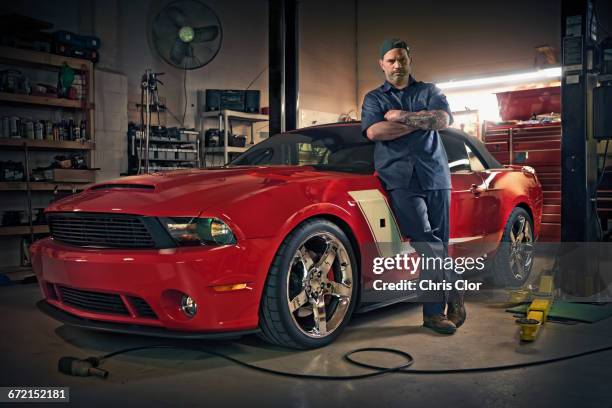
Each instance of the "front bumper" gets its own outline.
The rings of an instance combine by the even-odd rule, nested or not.
[[[251,332],[257,330],[260,298],[266,278],[271,247],[266,239],[245,240],[239,245],[230,246],[135,250],[121,249],[91,249],[66,245],[48,238],[33,243],[31,248],[32,262],[44,299],[41,307],[47,314],[67,324],[103,330],[144,334],[166,337],[210,337],[212,333]],[[183,293],[190,296],[198,303],[198,313],[191,319],[180,310],[180,299]],[[219,292],[217,287],[244,283],[246,288]]]
[[[37,307],[48,316],[65,324],[77,327],[101,331],[166,338],[187,339],[231,339],[246,335],[258,333],[260,329],[226,332],[212,332],[208,333],[190,332],[171,331],[163,328],[140,325],[130,325],[85,319],[66,312],[56,307],[51,305],[46,300],[42,300],[37,303]]]

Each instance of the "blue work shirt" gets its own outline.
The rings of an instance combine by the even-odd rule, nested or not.
[[[411,179],[416,175],[423,190],[430,190],[451,189],[450,173],[447,156],[438,131],[419,129],[393,140],[375,142],[374,157],[375,168],[386,189],[409,188]],[[384,116],[387,111],[395,109],[412,112],[427,110],[443,110],[449,114],[451,123],[453,119],[445,95],[434,84],[415,81],[410,75],[408,87],[399,90],[386,81],[383,85],[369,92],[365,97],[362,107],[361,124],[363,135],[366,136],[366,130],[374,124],[385,120]]]

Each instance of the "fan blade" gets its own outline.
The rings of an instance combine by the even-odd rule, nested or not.
[[[216,42],[212,41],[212,42],[195,43],[191,43],[193,46],[194,58],[199,66],[203,66],[209,63],[214,57],[217,51]]]
[[[174,6],[167,8],[167,12],[169,17],[178,29],[188,25],[187,20],[181,9],[175,6]]]
[[[212,40],[216,39],[219,34],[219,26],[206,26],[204,27],[200,27],[194,29],[195,34],[193,42],[199,43],[200,42],[212,41]]]
[[[170,60],[178,66],[180,66],[187,52],[188,48],[188,44],[184,43],[180,38],[177,38],[170,52]]]
[[[190,69],[199,68],[201,65],[197,57],[194,52],[194,49],[193,44],[190,43],[186,52],[186,56],[187,58],[184,63],[184,68],[186,69]]]
[[[194,53],[193,46],[190,44],[188,44],[188,46],[186,50],[185,51],[185,56],[190,57],[188,58],[192,58],[194,57]]]
[[[152,30],[153,35],[155,39],[165,40],[173,38],[177,36],[179,32],[173,24],[166,21],[162,23],[158,18],[153,25]]]

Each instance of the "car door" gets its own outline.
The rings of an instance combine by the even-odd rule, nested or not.
[[[471,169],[475,173],[479,175],[483,182],[479,196],[479,213],[482,219],[483,239],[483,248],[488,252],[495,249],[499,242],[500,227],[502,230],[506,220],[501,220],[501,196],[504,191],[496,186],[494,181],[499,172],[493,169],[486,169],[484,162],[478,155],[475,147],[470,148],[470,141],[464,140]]]
[[[486,204],[481,199],[486,192],[486,187],[480,173],[484,168],[481,163],[479,168],[474,160],[473,154],[461,137],[445,134],[442,138],[448,158],[451,175],[452,187],[450,217],[450,244],[449,253],[454,256],[461,256],[476,255],[481,251],[476,249],[480,245],[485,242],[487,221],[484,217]],[[476,168],[472,169],[473,164]]]

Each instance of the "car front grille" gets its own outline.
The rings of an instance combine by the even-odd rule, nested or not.
[[[120,296],[116,294],[111,294],[81,290],[57,285],[61,298],[61,302],[70,306],[83,310],[101,313],[115,314],[129,316],[129,312]]]
[[[149,305],[144,299],[136,297],[129,297],[129,299],[136,312],[139,317],[156,319],[158,317]]]
[[[129,215],[102,214],[52,213],[48,215],[50,231],[53,238],[59,241],[76,246],[84,246],[114,248],[153,248],[157,244],[143,221],[142,217]]]

